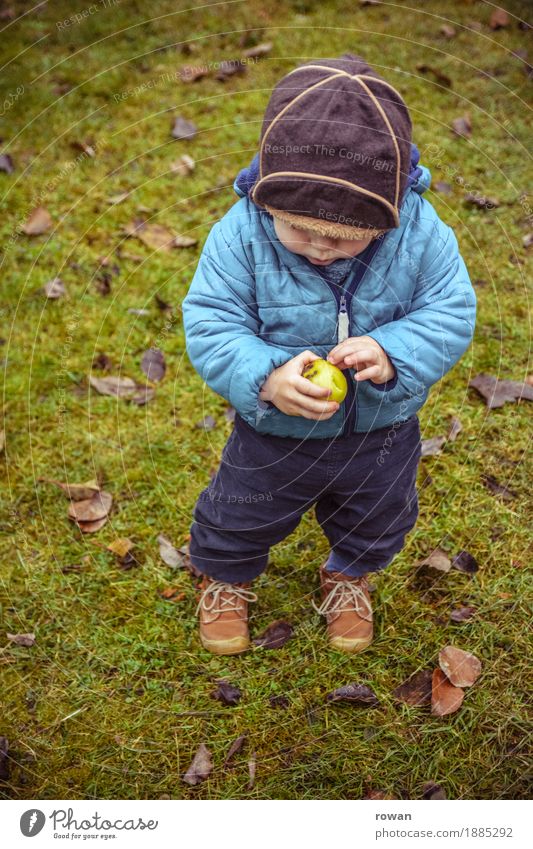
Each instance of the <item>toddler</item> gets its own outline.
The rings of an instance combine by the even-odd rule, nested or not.
[[[444,376],[470,345],[475,321],[475,295],[452,228],[443,223],[423,194],[432,179],[411,139],[411,118],[400,93],[358,56],[344,53],[340,58],[311,60],[289,72],[274,88],[264,116],[258,153],[233,184],[240,198],[211,229],[182,307],[188,356],[205,383],[236,409],[234,428],[223,450],[219,471],[195,503],[189,548],[190,561],[203,574],[198,609],[201,644],[215,654],[237,654],[249,648],[248,603],[258,600],[251,583],[266,569],[270,547],[288,537],[311,507],[330,544],[329,557],[320,565],[321,603],[312,605],[326,620],[330,646],[352,654],[366,648],[373,639],[372,609],[367,576],[388,566],[417,519],[416,469],[421,455],[418,414],[431,386]],[[341,404],[328,400],[329,392],[301,375],[305,365],[321,357],[344,371],[349,392]]]

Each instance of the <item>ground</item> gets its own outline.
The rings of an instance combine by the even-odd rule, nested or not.
[[[162,0],[154,4],[52,2],[35,7],[15,1],[4,5],[3,149],[13,157],[14,173],[1,173],[3,422],[1,606],[2,734],[10,741],[10,774],[0,784],[4,798],[120,798],[301,799],[360,798],[374,790],[396,798],[421,798],[426,782],[437,782],[449,798],[522,798],[527,795],[526,704],[528,481],[524,462],[531,408],[523,401],[490,411],[468,383],[480,371],[520,381],[528,374],[527,234],[531,231],[531,199],[527,197],[530,79],[523,60],[529,34],[522,23],[528,3],[511,3],[509,25],[491,29],[492,4],[443,0],[375,5],[305,0],[252,0],[208,5]],[[235,200],[233,178],[255,153],[268,92],[281,76],[301,61],[348,52],[360,53],[403,92],[413,117],[413,136],[434,179],[428,199],[456,233],[480,302],[476,334],[471,350],[434,390],[420,415],[424,438],[446,434],[452,415],[461,419],[460,437],[420,466],[420,520],[405,549],[375,582],[376,642],[357,658],[328,650],[323,622],[311,608],[327,544],[311,512],[288,539],[272,549],[269,570],[257,583],[250,627],[255,635],[276,618],[293,623],[296,635],[279,650],[256,649],[238,658],[213,657],[200,646],[195,618],[196,588],[188,571],[171,569],[160,560],[156,538],[163,532],[179,547],[186,543],[195,499],[208,482],[231,428],[226,401],[204,386],[187,359],[180,309],[208,230]],[[440,719],[394,701],[390,692],[411,673],[435,664],[440,649],[450,643],[477,654],[484,670],[457,713]],[[87,386],[94,357],[106,353],[113,373],[142,380],[141,355],[151,345],[164,351],[168,372],[145,407],[97,394]],[[82,482],[100,474],[114,499],[114,512],[101,532],[83,537],[66,516],[68,503],[58,489],[40,478]],[[154,252],[121,229],[140,214],[198,241],[197,247]],[[452,555],[467,549],[478,561],[479,571],[424,574],[415,565],[438,545]],[[351,681],[372,686],[382,705],[368,709],[326,703],[327,692]],[[272,51],[223,83],[215,78],[221,60],[238,58],[248,46],[272,41]],[[212,751],[214,767],[209,778],[192,788],[181,780],[201,742]],[[141,563],[124,571],[105,547],[118,536],[133,539]],[[27,237],[20,226],[38,204],[47,207],[55,224],[46,235]],[[209,697],[218,677],[239,685],[243,695],[237,707],[226,707]],[[176,141],[169,130],[177,114],[197,123],[195,139]],[[175,77],[180,67],[206,64],[209,75],[191,84]],[[184,152],[196,159],[196,169],[185,177],[171,172],[170,165]],[[68,291],[60,300],[46,300],[41,287],[58,275]],[[242,733],[248,740],[230,768],[222,765],[231,742]],[[450,622],[450,610],[463,605],[476,607],[476,616],[460,625]],[[469,139],[452,133],[451,122],[469,112],[472,128]],[[497,495],[482,482],[486,474],[513,490],[514,498]],[[33,647],[15,646],[5,635],[32,632],[37,638]],[[499,201],[488,209],[464,204],[465,193]],[[288,708],[271,708],[271,695],[286,695]],[[207,414],[217,425],[208,431],[193,426]],[[248,762],[255,752],[256,780],[250,788]],[[160,595],[168,586],[179,590],[175,602]],[[120,204],[107,199],[124,191],[131,194]],[[156,295],[172,306],[171,312],[158,309]],[[456,27],[453,38],[441,32],[443,23]],[[451,193],[438,190],[437,182],[450,183]]]

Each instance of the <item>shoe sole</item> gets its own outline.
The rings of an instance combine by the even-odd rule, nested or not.
[[[200,641],[205,648],[212,653],[219,655],[230,655],[239,654],[247,650],[250,646],[249,640],[244,637],[237,637],[222,641],[211,640],[200,634]]]
[[[333,638],[330,638],[329,642],[332,647],[337,649],[346,653],[358,653],[362,651],[372,644],[372,637],[369,639],[363,639],[357,640],[340,637]]]

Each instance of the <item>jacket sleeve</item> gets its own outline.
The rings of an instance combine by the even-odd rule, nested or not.
[[[187,353],[194,368],[213,391],[225,398],[248,423],[255,426],[257,420],[272,410],[272,405],[259,399],[258,394],[262,385],[273,370],[288,361],[294,355],[285,349],[265,343],[259,336],[260,325],[255,294],[255,277],[239,238],[227,242],[222,230],[223,220],[213,226],[206,241],[188,292],[182,304]]]
[[[367,385],[365,389],[376,397],[386,395],[391,402],[416,396],[420,398],[426,396],[430,387],[444,376],[466,351],[472,339],[475,323],[476,297],[453,230],[438,220],[421,259],[414,295],[408,313],[397,320],[385,324],[368,333],[385,350],[396,369],[397,379],[392,381],[390,390],[384,392]]]

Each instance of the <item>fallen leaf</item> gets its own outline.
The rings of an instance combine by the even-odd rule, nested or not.
[[[10,773],[9,748],[9,743],[7,738],[3,736],[0,736],[0,781],[8,781]]]
[[[269,697],[269,704],[271,708],[280,708],[284,709],[288,708],[290,704],[289,700],[286,696],[282,695],[273,695]]]
[[[517,497],[517,492],[510,489],[505,485],[500,484],[493,476],[484,474],[486,475],[482,475],[482,480],[486,487],[492,492],[497,495],[499,495],[505,500],[512,500]]]
[[[80,521],[76,523],[81,532],[86,534],[89,533],[94,533],[101,529],[107,522],[108,518],[107,516],[102,518],[94,521]]]
[[[135,381],[127,377],[121,377],[111,376],[100,378],[90,376],[89,380],[91,385],[99,394],[106,395],[118,398],[132,398],[138,387]]]
[[[421,441],[421,457],[435,456],[441,453],[442,447],[446,441],[446,436],[438,436],[427,439]]]
[[[31,647],[35,644],[36,638],[34,633],[14,634],[7,633],[7,638],[17,646],[26,647]]]
[[[130,191],[126,191],[113,195],[107,198],[107,203],[111,205],[117,205],[121,203],[127,199],[130,195]]]
[[[393,695],[395,699],[411,706],[421,706],[431,703],[432,685],[432,669],[425,669],[417,672],[413,674],[400,685],[393,690]]]
[[[114,554],[119,558],[123,558],[131,551],[135,544],[128,538],[118,538],[106,547],[107,549]]]
[[[182,82],[187,83],[192,83],[209,75],[209,70],[207,66],[195,65],[188,65],[181,68],[179,72],[179,77]]]
[[[481,673],[482,665],[480,661],[476,656],[469,652],[464,651],[449,644],[439,652],[439,664],[442,670],[448,679],[454,686],[462,688],[472,686],[475,682]]]
[[[432,689],[431,712],[433,716],[445,716],[455,712],[460,708],[464,698],[464,691],[460,688],[453,685],[440,668],[436,668],[433,673],[432,680]]]
[[[150,224],[144,223],[140,226],[136,227],[134,235],[148,247],[154,251],[161,250],[168,251],[172,249],[175,236],[167,227],[156,223]]]
[[[453,189],[452,185],[446,182],[442,181],[437,181],[434,185],[435,190],[441,193],[446,195],[450,195],[453,193]]]
[[[94,143],[92,144],[85,142],[75,140],[75,141],[70,142],[70,146],[75,149],[80,150],[88,156],[93,158],[97,155],[94,148]]]
[[[161,381],[165,374],[166,370],[166,365],[164,355],[161,350],[154,348],[149,348],[143,355],[141,362],[141,369],[148,379],[155,382]]]
[[[392,800],[396,798],[389,794],[384,790],[372,789],[368,789],[362,798],[366,800]]]
[[[171,163],[170,168],[171,172],[184,176],[190,173],[194,170],[195,166],[195,161],[191,156],[184,154],[175,161]]]
[[[439,69],[432,66],[427,65],[423,63],[418,63],[415,68],[421,73],[429,73],[433,75],[440,84],[446,87],[452,87],[452,80],[445,74]]]
[[[0,171],[10,174],[14,172],[14,167],[12,157],[8,154],[0,154]]]
[[[5,431],[2,429],[0,429],[0,452],[4,451],[5,445]]]
[[[112,495],[108,492],[104,491],[98,491],[90,498],[75,502],[71,502],[68,512],[69,517],[77,522],[94,522],[102,519],[108,515],[111,509],[113,501]]]
[[[233,742],[230,747],[223,763],[225,767],[234,756],[236,754],[241,751],[243,747],[246,740],[246,735],[239,735]]]
[[[94,494],[100,491],[100,487],[97,480],[93,479],[85,483],[77,484],[64,483],[54,479],[39,478],[40,482],[52,484],[59,487],[63,491],[67,498],[73,501],[78,501],[91,499]]]
[[[462,425],[460,421],[457,417],[452,417],[449,431],[447,435],[447,440],[453,442],[455,441],[458,435],[462,430]]]
[[[187,120],[180,116],[177,116],[174,120],[171,132],[172,136],[177,139],[189,139],[194,137],[197,133],[197,126],[192,122]]]
[[[108,355],[104,353],[99,353],[93,358],[92,365],[92,369],[95,370],[109,371],[112,366],[112,362]]]
[[[196,785],[207,778],[210,774],[213,768],[212,758],[210,750],[202,743],[201,743],[187,771],[183,777],[184,782],[192,786]]]
[[[453,610],[450,614],[450,620],[455,623],[461,623],[469,620],[474,616],[476,611],[474,607],[469,606],[465,606]]]
[[[489,22],[489,26],[494,30],[501,28],[507,27],[510,22],[509,14],[503,9],[498,7],[492,13]]]
[[[493,197],[489,197],[468,192],[464,196],[463,201],[465,205],[487,210],[500,207],[499,201]]]
[[[25,234],[31,236],[41,235],[49,231],[53,225],[52,219],[47,209],[41,206],[39,206],[32,210],[27,221],[24,225],[22,229]]]
[[[287,622],[283,620],[275,620],[267,626],[260,637],[253,639],[255,645],[260,646],[266,649],[276,649],[281,647],[293,636],[293,627]]]
[[[469,114],[466,114],[462,117],[458,117],[452,121],[452,126],[453,132],[457,135],[468,139],[471,135],[472,126]]]
[[[256,768],[256,754],[257,753],[253,752],[248,760],[248,764],[249,780],[247,785],[247,789],[250,790],[253,788],[255,782]]]
[[[215,75],[215,79],[219,81],[224,81],[228,78],[237,74],[241,75],[247,73],[247,64],[240,59],[235,59],[231,60],[224,60],[220,62],[219,69]]]
[[[155,395],[155,390],[151,387],[147,385],[137,385],[136,390],[130,400],[134,404],[138,406],[143,406],[153,399]]]
[[[236,706],[240,701],[242,694],[239,688],[226,681],[222,680],[217,682],[217,687],[211,694],[211,698],[215,699],[228,706]]]
[[[195,428],[207,430],[211,430],[216,427],[216,423],[215,419],[211,416],[207,415],[200,421],[194,424]]]
[[[175,548],[167,537],[161,534],[157,537],[157,541],[159,544],[159,554],[164,563],[172,568],[181,568],[184,564],[184,557],[182,553]]]
[[[339,702],[337,701],[347,702],[353,705],[364,707],[377,707],[380,703],[377,697],[372,689],[366,685],[355,683],[352,683],[342,686],[327,694],[326,699],[330,702]]]
[[[530,232],[524,236],[522,240],[523,246],[527,249],[528,249],[533,246],[533,232]]]
[[[179,587],[167,587],[160,592],[161,597],[166,600],[170,600],[174,602],[183,600],[185,597],[185,593],[181,591]]]
[[[173,240],[172,247],[177,248],[186,248],[194,246],[198,243],[198,239],[181,235],[177,235]]]
[[[490,375],[485,373],[480,373],[469,382],[469,386],[475,389],[481,396],[485,398],[487,407],[491,409],[502,407],[507,402],[514,402],[520,400],[533,401],[533,387],[524,382],[497,379]]]
[[[461,550],[452,560],[452,566],[459,571],[470,574],[476,573],[479,569],[476,559],[466,550]]]
[[[232,422],[235,420],[236,411],[234,407],[230,406],[230,407],[226,408],[224,412],[224,415],[227,421]]]
[[[456,36],[456,29],[452,26],[448,24],[444,24],[439,27],[439,32],[447,38],[450,39]]]
[[[432,781],[428,781],[423,786],[423,792],[422,799],[429,800],[446,800],[446,794],[443,788],[438,784]]]
[[[446,553],[441,549],[437,547],[430,554],[427,558],[420,562],[420,566],[426,565],[437,570],[444,572],[448,572],[450,569],[452,564]]]
[[[138,315],[139,316],[146,316],[150,314],[149,310],[142,308],[130,308],[126,311],[130,314]]]
[[[243,53],[244,58],[257,58],[263,56],[267,54],[271,51],[273,46],[272,42],[263,42],[247,49]]]

